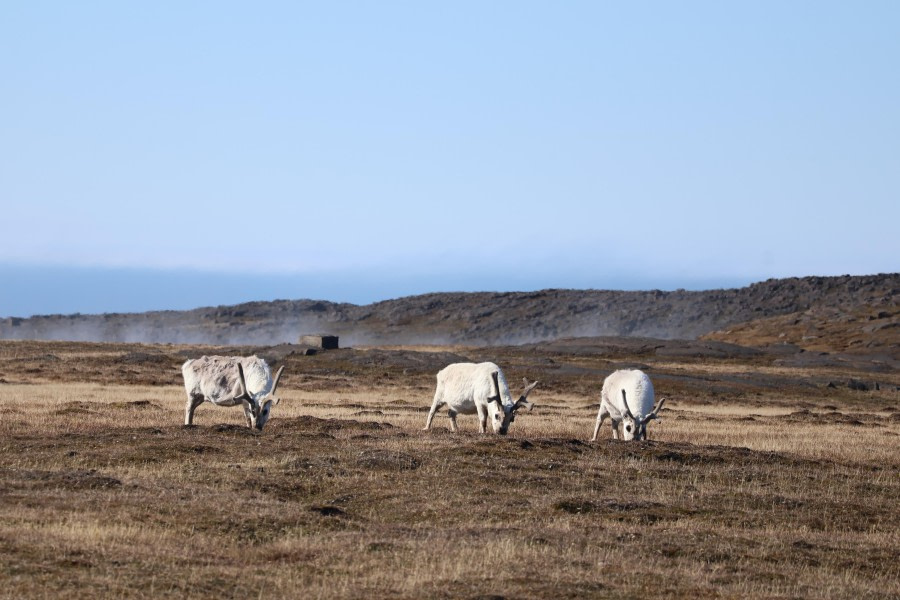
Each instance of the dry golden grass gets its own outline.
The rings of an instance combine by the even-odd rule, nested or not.
[[[748,388],[731,398],[689,381],[656,388],[673,399],[661,422],[651,425],[651,442],[625,443],[605,439],[590,445],[598,383],[590,373],[557,374],[508,349],[511,379],[526,373],[548,382],[533,393],[537,409],[516,419],[508,438],[477,435],[474,417],[460,416],[461,434],[449,434],[443,412],[430,432],[421,431],[432,393],[433,370],[358,362],[358,355],[338,354],[290,363],[281,402],[264,433],[246,430],[240,410],[201,405],[192,428],[182,427],[184,394],[180,384],[150,385],[130,381],[179,380],[170,370],[156,377],[157,360],[122,362],[121,356],[137,356],[135,348],[90,346],[80,361],[78,346],[31,345],[34,369],[47,353],[60,357],[57,370],[40,370],[27,377],[12,368],[27,352],[0,347],[0,401],[0,598],[141,598],[274,597],[305,598],[609,597],[726,598],[896,598],[900,592],[898,501],[900,497],[900,423],[894,392],[861,394],[796,386],[789,389]],[[688,373],[705,382],[753,367],[747,365],[670,363],[650,366],[661,375]],[[121,382],[93,383],[76,375],[93,370],[114,381],[118,369]]]

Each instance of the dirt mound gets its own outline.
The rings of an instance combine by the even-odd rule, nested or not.
[[[211,429],[219,433],[231,433],[237,435],[255,435],[256,433],[254,429],[242,425],[226,424],[218,424]],[[185,428],[193,428],[197,425],[186,425]]]
[[[380,449],[369,449],[361,452],[357,460],[357,465],[364,468],[378,469],[395,471],[414,470],[420,466],[420,461],[411,455],[406,453]]]
[[[876,415],[859,413],[853,414],[845,414],[838,411],[820,412],[818,413],[805,409],[800,411],[796,411],[787,415],[783,418],[789,421],[796,422],[801,422],[813,424],[839,424],[855,426],[859,426],[880,427],[882,419]]]
[[[29,489],[46,489],[59,488],[71,490],[100,489],[117,488],[123,484],[119,479],[112,477],[97,474],[96,470],[85,470],[37,471],[19,471],[15,473],[4,473],[4,479],[10,478],[18,481],[22,487]]]
[[[304,415],[294,418],[273,420],[270,428],[278,433],[295,431],[307,434],[311,432],[326,433],[351,430],[378,431],[394,428],[390,423],[382,422],[370,422],[344,419],[329,418],[325,419]]]
[[[94,403],[83,401],[73,401],[64,403],[58,408],[53,411],[53,414],[58,415],[76,415],[99,414],[98,405]]]
[[[553,508],[561,512],[584,515],[593,513],[599,515],[610,515],[622,520],[630,520],[649,524],[664,520],[676,520],[684,516],[687,511],[683,509],[674,509],[661,503],[646,501],[625,501],[614,499],[598,499],[570,498],[554,502]]]
[[[155,353],[143,351],[134,351],[126,353],[119,357],[116,362],[123,364],[154,364],[161,365],[168,364],[172,362],[171,358],[161,353]]]
[[[439,370],[449,364],[459,362],[468,362],[468,358],[459,354],[448,352],[420,352],[404,350],[392,350],[371,349],[347,354],[346,359],[350,364],[361,366],[370,366],[412,369]]]
[[[109,404],[110,407],[119,409],[136,410],[162,410],[162,406],[155,402],[150,400],[135,400],[137,401],[121,402],[113,402]]]

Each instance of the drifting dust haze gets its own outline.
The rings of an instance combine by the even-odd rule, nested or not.
[[[299,334],[319,331],[321,322],[314,320],[299,320],[281,325],[273,324],[260,327],[243,327],[236,325],[222,329],[198,324],[185,324],[147,319],[141,313],[129,315],[102,316],[80,315],[57,317],[36,317],[22,321],[3,330],[3,339],[24,339],[96,342],[164,344],[253,345],[267,345],[283,343],[296,343]]]
[[[321,333],[339,335],[342,346],[360,346],[381,344],[408,345],[447,345],[459,342],[448,336],[423,334],[407,335],[394,333],[388,336],[362,331],[354,331],[345,324],[323,322],[316,320],[302,320],[245,329],[238,326],[225,331],[209,330],[201,327],[185,328],[149,325],[143,323],[110,325],[85,320],[68,323],[42,324],[35,327],[19,326],[2,332],[0,339],[19,340],[50,340],[84,342],[242,346],[263,346],[283,344],[296,344],[302,335]],[[536,336],[511,336],[501,344],[515,344],[538,340]]]
[[[415,319],[402,317],[389,320],[365,318],[354,320],[347,318],[297,317],[285,319],[257,318],[230,318],[224,321],[180,312],[158,314],[146,313],[101,315],[38,316],[27,319],[7,319],[0,322],[0,338],[100,342],[168,344],[239,345],[273,345],[298,342],[300,335],[318,333],[339,334],[342,346],[390,344],[395,345],[447,345],[461,343],[473,345],[516,345],[564,337],[619,335],[634,329],[630,327],[615,327],[616,323],[595,318],[551,319],[543,316],[532,319],[512,317],[510,324],[491,311],[478,311],[473,327],[468,319],[451,319],[440,314],[431,319],[421,314]],[[668,332],[654,327],[640,329],[643,334],[651,333],[660,338],[669,337]]]

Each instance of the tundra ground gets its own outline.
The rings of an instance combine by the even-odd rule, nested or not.
[[[218,348],[0,341],[0,598],[161,598],[252,597],[341,598],[581,598],[585,597],[742,598],[896,598],[900,593],[900,376],[896,374],[784,367],[769,357],[658,357],[646,352],[542,352],[532,348],[409,348],[346,350],[301,357],[284,348]],[[192,427],[183,427],[184,396],[179,368],[184,358],[211,353],[258,353],[286,366],[279,405],[263,433],[247,430],[239,408],[199,407]],[[531,397],[537,408],[517,418],[507,438],[477,434],[475,416],[459,416],[460,434],[451,434],[443,411],[430,432],[422,431],[438,368],[460,359],[493,360],[503,366],[512,387],[525,376],[542,381]],[[605,424],[600,442],[589,444],[603,376],[621,366],[642,366],[654,380],[658,397],[669,397],[662,421],[650,425],[651,442],[614,442]],[[849,380],[879,382],[878,390],[862,391],[847,387]]]

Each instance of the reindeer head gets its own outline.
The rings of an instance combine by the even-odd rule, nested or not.
[[[626,397],[626,392],[623,388],[622,393],[622,397],[624,408],[624,412],[622,420],[623,428],[623,439],[629,441],[633,439],[638,441],[646,439],[646,427],[650,420],[659,419],[658,414],[662,407],[666,399],[664,397],[649,414],[640,418],[636,418],[631,412]]]
[[[271,388],[268,393],[255,397],[250,394],[245,381],[242,365],[238,361],[238,369],[240,388],[241,394],[237,397],[241,402],[250,426],[261,431],[269,418],[271,409],[280,402],[280,398],[274,396],[281,375],[284,368],[283,364],[277,372],[273,381]]]
[[[522,378],[526,387],[519,398],[513,405],[504,405],[500,391],[498,377],[498,372],[494,371],[491,375],[494,384],[495,396],[490,399],[491,402],[496,402],[497,408],[490,419],[495,432],[501,435],[506,435],[510,424],[514,421],[517,411],[522,408],[527,408],[530,412],[533,408],[533,405],[527,401],[527,395],[538,385],[538,381],[528,384],[527,379]]]

